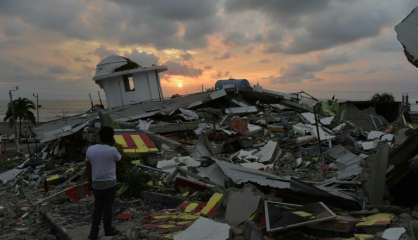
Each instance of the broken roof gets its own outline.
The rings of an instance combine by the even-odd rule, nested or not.
[[[267,173],[262,171],[251,169],[235,164],[219,160],[215,160],[217,165],[218,165],[226,176],[231,179],[234,183],[239,184],[250,182],[255,183],[262,186],[269,186],[278,189],[289,189],[290,185],[289,180],[283,177],[281,178],[276,175]]]
[[[93,79],[96,81],[104,79],[123,75],[136,73],[138,72],[155,71],[162,72],[168,69],[164,66],[158,66],[144,67],[133,61],[128,58],[116,55],[112,55],[103,59],[96,67],[96,73]]]
[[[162,101],[147,101],[143,102],[106,110],[103,112],[110,115],[111,119],[118,122],[126,122],[133,121],[151,116],[158,113],[162,114],[169,115],[179,108],[190,108],[201,105],[207,102],[224,97],[226,94],[225,90],[217,90],[219,91],[206,92],[191,94],[176,98],[174,98]],[[38,139],[42,142],[48,142],[62,137],[67,136],[79,131],[89,124],[87,123],[98,118],[98,112],[90,112],[81,114],[61,119],[51,121],[34,128],[34,131]]]

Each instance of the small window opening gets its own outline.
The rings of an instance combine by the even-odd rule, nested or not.
[[[124,76],[124,83],[125,91],[129,92],[130,91],[135,91],[135,86],[133,76]]]

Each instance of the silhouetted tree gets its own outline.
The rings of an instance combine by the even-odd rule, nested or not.
[[[389,122],[391,122],[395,121],[398,117],[399,110],[398,106],[395,102],[394,96],[388,93],[382,93],[380,94],[378,93],[374,95],[370,101],[373,106],[378,114],[385,117]]]
[[[33,124],[37,123],[36,122],[35,116],[33,112],[31,111],[35,109],[35,104],[30,100],[26,98],[19,98],[10,103],[9,104],[6,114],[4,118],[4,121],[8,121],[11,127],[12,126],[13,127],[16,123],[14,121],[12,113],[13,113],[12,108],[13,106],[15,112],[16,120],[19,124],[19,133],[16,137],[20,138],[20,136],[22,128],[22,122],[24,121],[28,121]]]
[[[388,93],[377,93],[372,97],[371,102],[374,104],[388,103],[392,103],[395,102],[394,96]]]

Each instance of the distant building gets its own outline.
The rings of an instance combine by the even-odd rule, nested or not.
[[[160,82],[159,73],[167,70],[167,68],[163,66],[158,66],[144,67],[129,59],[121,56],[113,55],[105,58],[96,66],[96,73],[93,79],[104,91],[106,96],[106,100],[109,108],[111,108],[140,102],[150,100],[163,100],[163,95]]]

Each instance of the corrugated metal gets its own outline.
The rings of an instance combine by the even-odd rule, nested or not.
[[[270,174],[260,171],[243,167],[238,165],[219,160],[215,160],[217,164],[221,169],[226,176],[231,179],[234,183],[239,184],[250,182],[255,183],[262,186],[268,186],[273,188],[284,189],[289,189],[290,187],[289,178],[280,178],[272,174]]]
[[[224,90],[191,94],[163,101],[149,101],[111,109],[104,111],[107,114],[115,121],[120,122],[135,121],[141,118],[157,114],[170,115],[180,108],[186,108],[194,103],[199,102],[199,105],[222,97],[226,95]],[[70,135],[83,128],[92,120],[98,118],[98,112],[91,112],[56,120],[45,123],[34,129],[34,131],[38,139],[42,142],[46,142]]]

